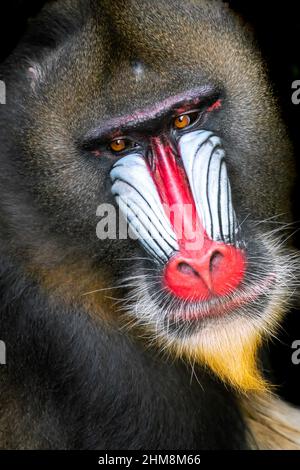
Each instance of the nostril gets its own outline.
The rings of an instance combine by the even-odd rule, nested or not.
[[[184,274],[191,276],[195,276],[199,278],[200,276],[198,272],[189,264],[185,262],[179,262],[177,266],[178,271]]]
[[[220,265],[222,260],[224,256],[220,251],[215,251],[211,256],[209,266],[210,273],[212,273],[217,270]]]

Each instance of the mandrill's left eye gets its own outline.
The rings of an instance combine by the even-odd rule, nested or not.
[[[199,111],[193,111],[193,112],[182,114],[174,118],[173,123],[173,127],[176,129],[181,130],[186,128],[190,126],[196,122],[199,117]]]

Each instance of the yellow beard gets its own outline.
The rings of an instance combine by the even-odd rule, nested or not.
[[[227,324],[223,324],[218,327],[214,326],[207,326],[202,332],[183,342],[180,347],[178,353],[197,363],[208,365],[219,378],[228,383],[242,392],[257,391],[263,392],[268,390],[269,385],[262,377],[257,365],[257,356],[258,350],[262,342],[262,332],[257,330],[250,322],[242,319],[238,319]]]

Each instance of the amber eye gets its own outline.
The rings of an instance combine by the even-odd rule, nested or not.
[[[189,126],[191,121],[190,117],[186,114],[182,114],[184,115],[177,116],[174,120],[174,127],[176,127],[178,129],[183,129],[188,126]]]
[[[114,152],[120,152],[124,150],[127,146],[127,143],[125,139],[116,139],[109,143],[110,149]]]

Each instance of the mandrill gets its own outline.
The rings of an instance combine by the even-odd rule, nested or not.
[[[298,254],[283,243],[273,224],[291,220],[290,197],[294,173],[291,147],[252,35],[226,5],[217,0],[64,0],[48,3],[0,69],[7,88],[7,104],[0,107],[0,284],[0,332],[7,349],[7,365],[0,368],[0,447],[10,449],[300,449],[300,413],[277,397],[268,362],[267,339],[275,335],[299,282]]]

